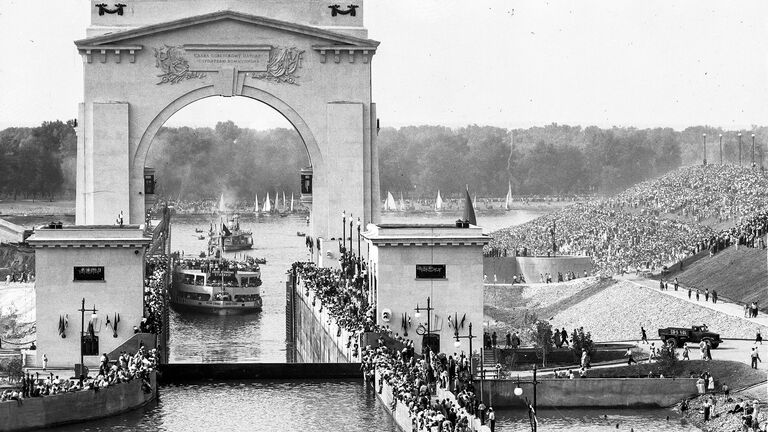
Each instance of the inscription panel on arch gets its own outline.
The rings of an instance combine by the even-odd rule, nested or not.
[[[235,67],[237,70],[247,72],[267,72],[270,59],[270,54],[272,47],[268,45],[184,45],[184,49],[189,67],[190,71],[209,72],[217,71],[224,67]]]

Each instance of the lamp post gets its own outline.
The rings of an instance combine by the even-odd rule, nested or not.
[[[350,234],[349,241],[349,245],[350,255],[353,251],[353,247],[352,245],[353,237],[353,225],[354,223],[353,218],[351,212],[350,214],[349,230]]]
[[[342,240],[340,248],[342,253],[343,253],[346,240],[346,215],[345,211],[342,211],[342,223],[343,233]]]
[[[89,311],[85,309],[85,298],[82,299],[81,307],[79,310],[81,313],[81,328],[80,351],[80,375],[82,375],[84,370],[84,361],[83,342],[85,334],[84,320],[85,312]],[[96,318],[96,313],[97,309],[96,309],[94,304],[93,308],[89,310],[92,312],[92,319]]]
[[[741,166],[742,162],[742,133],[740,132],[738,133],[739,147],[739,166]]]
[[[533,405],[528,404],[529,411],[529,415],[532,431],[536,432],[538,423],[536,418],[537,408],[537,367],[534,363],[533,376],[532,381],[523,381],[523,383],[532,384],[533,390]],[[517,384],[513,391],[514,395],[521,398],[524,392],[520,385],[521,382],[518,375]],[[527,397],[525,402],[528,403]]]
[[[720,162],[721,166],[723,164],[722,155],[722,133],[720,133],[719,136],[719,148],[720,158]]]
[[[359,216],[357,219],[357,224],[358,244],[358,257],[361,257],[361,220]]]
[[[470,369],[470,377],[472,377],[474,372],[473,365],[473,360],[472,353],[473,355],[472,341],[476,336],[472,332],[472,323],[470,322],[468,326],[468,335],[464,336],[459,336],[458,332],[458,328],[456,328],[455,335],[455,339],[454,346],[459,349],[461,345],[461,339],[469,339],[469,347]]]
[[[707,161],[706,142],[706,133],[704,133],[702,134],[703,138],[703,165],[705,165],[706,167]]]
[[[421,318],[421,312],[424,311],[427,313],[427,327],[425,333],[427,336],[427,340],[431,342],[431,311],[434,310],[431,306],[431,301],[430,297],[427,297],[427,304],[426,308],[419,307],[417,303],[415,310],[415,318]],[[424,351],[424,347],[422,343],[422,352]]]
[[[751,162],[751,167],[754,167],[755,165],[755,134],[753,133],[751,134],[752,142]]]

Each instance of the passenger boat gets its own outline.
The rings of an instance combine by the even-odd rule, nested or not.
[[[246,261],[238,261],[221,258],[220,253],[210,257],[202,258],[188,256],[183,258],[177,254],[173,257],[173,276],[170,292],[170,303],[177,308],[221,315],[240,314],[256,312],[262,310],[262,300],[260,294],[260,288],[262,284],[259,264],[252,257],[246,257]]]
[[[245,250],[253,248],[253,239],[252,232],[239,229],[239,215],[235,215],[225,223],[220,223],[221,229],[216,232],[210,232],[209,249],[209,254],[215,246],[219,246],[226,252]]]

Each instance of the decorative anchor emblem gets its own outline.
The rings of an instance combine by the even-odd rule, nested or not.
[[[120,3],[114,5],[115,9],[107,9],[107,3],[101,3],[94,6],[99,8],[99,15],[102,16],[106,13],[107,14],[113,14],[117,13],[117,15],[122,16],[123,14],[123,9],[127,5]]]
[[[332,11],[332,17],[336,17],[338,15],[349,15],[353,17],[356,16],[356,9],[360,6],[352,4],[347,6],[348,9],[344,11],[341,10],[339,4],[328,6]]]

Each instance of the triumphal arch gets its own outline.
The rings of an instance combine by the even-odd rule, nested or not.
[[[211,96],[249,97],[270,105],[292,123],[304,141],[312,167],[312,234],[317,237],[341,237],[341,211],[362,217],[364,224],[378,221],[379,198],[376,109],[371,96],[371,63],[379,42],[369,39],[363,23],[364,7],[362,0],[343,5],[317,0],[124,0],[115,3],[96,0],[91,1],[91,21],[86,38],[75,42],[84,62],[84,99],[79,108],[76,217],[77,225],[113,224],[120,212],[127,216],[126,223],[144,223],[146,197],[144,173],[146,156],[155,135],[167,119],[189,103]]]

